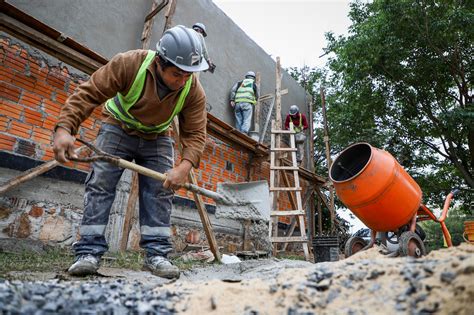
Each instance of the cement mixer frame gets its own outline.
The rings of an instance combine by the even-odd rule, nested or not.
[[[424,232],[417,222],[431,220],[439,223],[447,246],[452,246],[451,237],[445,223],[446,218],[451,201],[458,192],[456,189],[447,195],[441,215],[438,219],[429,208],[421,203],[421,190],[418,185],[393,157],[387,152],[373,147],[367,143],[356,143],[342,151],[331,166],[329,174],[339,198],[371,231],[371,238],[368,244],[365,240],[357,236],[353,236],[346,242],[345,249],[346,258],[359,251],[373,247],[377,240],[399,245],[398,250],[390,253],[391,256],[407,256],[420,257],[426,254],[424,243]]]

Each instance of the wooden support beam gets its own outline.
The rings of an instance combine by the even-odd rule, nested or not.
[[[176,8],[177,2],[177,0],[170,0],[170,2],[168,4],[168,9],[166,14],[165,15],[165,23],[163,31],[163,33],[168,29],[171,27],[172,22],[172,18],[174,14]]]
[[[138,199],[139,186],[138,185],[138,176],[137,172],[133,172],[130,186],[130,190],[128,198],[127,205],[125,210],[124,221],[122,229],[122,237],[120,241],[120,250],[123,251],[127,249],[129,237],[130,229],[131,231],[132,218],[135,212],[136,206]],[[145,21],[141,39],[142,43],[142,49],[148,49],[151,36],[152,28],[154,21],[154,17],[158,11],[158,5],[156,0],[153,0],[151,11],[149,15],[145,19]],[[163,5],[164,0],[160,5]]]
[[[327,120],[325,96],[324,90],[321,86],[320,89],[321,98],[322,106],[323,125],[324,129],[324,139],[326,155],[328,168],[328,175],[330,170],[332,163],[331,155],[330,154],[329,133]],[[330,198],[330,203],[328,207],[330,213],[331,223],[331,229],[330,227],[331,235],[335,230],[335,220],[334,197],[334,190],[332,185],[329,190],[330,195],[329,200]]]

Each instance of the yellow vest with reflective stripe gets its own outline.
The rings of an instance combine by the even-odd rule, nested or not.
[[[171,115],[166,121],[158,125],[152,126],[147,126],[143,124],[129,113],[130,109],[139,99],[145,83],[146,71],[149,66],[154,60],[156,53],[155,51],[149,50],[147,55],[140,67],[129,91],[125,96],[119,93],[113,98],[109,99],[105,104],[105,108],[118,120],[124,123],[128,127],[144,133],[161,133],[167,130],[173,119],[181,110],[184,104],[184,102],[190,90],[192,82],[192,75],[187,81],[179,96],[179,98]]]
[[[239,88],[237,89],[235,97],[235,102],[237,103],[244,102],[253,104],[257,104],[256,103],[255,93],[253,87],[254,80],[252,79],[244,79],[241,84]]]

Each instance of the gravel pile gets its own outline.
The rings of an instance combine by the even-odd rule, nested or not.
[[[0,280],[0,314],[217,314],[280,314],[291,315],[314,314],[406,314],[412,315],[433,314],[474,314],[474,245],[463,244],[457,247],[435,251],[420,259],[406,257],[390,258],[384,256],[375,248],[357,254],[345,260],[313,264],[301,261],[271,259],[250,261],[229,265],[212,265],[183,272],[180,279],[173,282],[152,276],[148,273],[136,273],[126,270],[115,271],[115,275],[81,280],[63,278],[41,281]],[[108,272],[101,268],[100,272]]]
[[[154,287],[147,287],[138,282],[130,283],[120,279],[111,281],[69,282],[54,280],[42,282],[0,281],[0,314],[7,314],[172,314],[176,313],[174,306],[179,298],[177,294],[165,289],[156,291]]]

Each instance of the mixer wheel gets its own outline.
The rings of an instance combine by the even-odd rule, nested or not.
[[[367,242],[362,238],[357,236],[353,236],[346,241],[344,252],[346,257],[347,257],[351,256],[364,248],[367,244]]]
[[[410,231],[402,233],[399,239],[399,250],[400,256],[409,256],[417,258],[424,256],[426,252],[424,244],[419,235]]]

